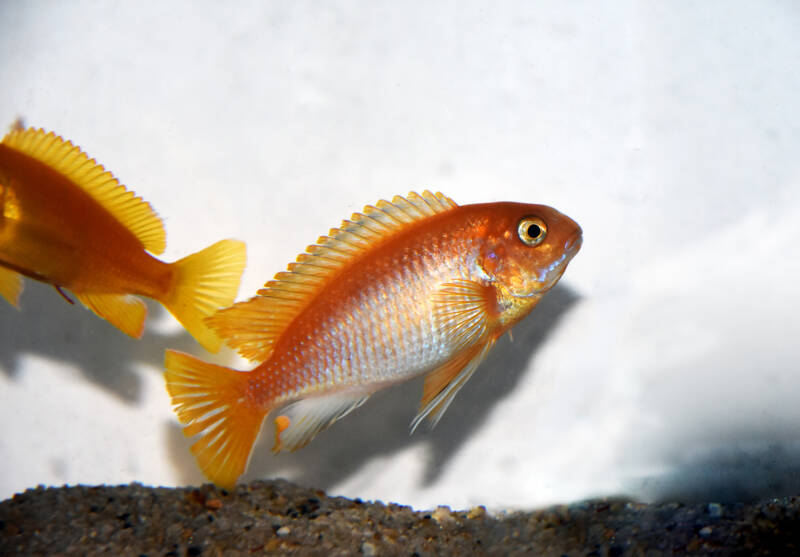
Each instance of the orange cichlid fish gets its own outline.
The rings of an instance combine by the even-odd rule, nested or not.
[[[71,143],[54,134],[32,129],[13,129],[0,144],[0,294],[16,307],[23,286],[22,275],[54,285],[70,303],[61,289],[67,288],[88,308],[127,334],[137,338],[141,337],[147,310],[139,295],[150,297],[162,303],[206,349],[217,352],[222,342],[203,320],[213,312],[232,303],[237,293],[246,258],[244,243],[232,240],[224,240],[173,263],[165,263],[146,253],[161,254],[165,248],[165,232],[161,221],[149,204],[121,185],[113,175]]]
[[[223,340],[245,357],[261,363],[251,371],[243,372],[211,364],[179,352],[167,351],[165,362],[167,388],[186,436],[201,435],[191,448],[206,476],[220,486],[231,489],[244,471],[266,414],[281,408],[275,420],[275,451],[300,449],[322,430],[358,406],[379,389],[426,373],[420,409],[412,423],[412,431],[425,417],[434,425],[501,335],[531,311],[545,292],[557,282],[582,244],[582,229],[570,218],[547,206],[515,203],[491,203],[459,206],[440,193],[425,192],[368,206],[312,245],[252,298],[220,311],[206,320]]]

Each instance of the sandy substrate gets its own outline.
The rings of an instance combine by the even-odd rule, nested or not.
[[[602,500],[492,517],[481,507],[456,512],[444,507],[429,511],[414,511],[409,507],[326,496],[322,491],[302,488],[284,481],[261,481],[240,487],[232,494],[209,485],[198,488],[155,488],[138,485],[32,489],[0,503],[0,554],[93,555],[250,555],[268,552],[304,555],[584,555],[606,556],[680,554],[742,555],[785,555],[800,552],[800,497],[768,500],[752,504],[647,505],[621,501]]]

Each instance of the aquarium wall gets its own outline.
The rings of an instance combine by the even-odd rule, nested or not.
[[[562,279],[526,320],[503,337],[433,430],[408,431],[422,392],[421,379],[382,391],[298,452],[274,456],[270,428],[265,428],[243,480],[280,477],[338,494],[423,507],[529,508],[599,496],[724,501],[797,493],[800,486],[800,316],[800,110],[800,9],[793,2],[613,3],[354,2],[132,3],[32,1],[0,4],[0,127],[15,122],[55,131],[81,147],[157,210],[168,232],[164,260],[173,261],[225,237],[246,241],[249,257],[237,299],[244,300],[319,237],[368,203],[426,189],[443,192],[460,204],[512,200],[552,205],[581,224],[585,242]],[[253,366],[227,349],[212,357],[159,305],[151,302],[144,337],[132,339],[46,285],[27,279],[18,310],[0,300],[0,499],[40,484],[112,484],[189,485],[203,482],[164,388],[164,349],[176,349],[243,370]]]

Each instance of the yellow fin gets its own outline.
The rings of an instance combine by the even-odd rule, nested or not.
[[[494,338],[486,338],[491,307],[494,302],[492,287],[468,280],[456,279],[441,285],[434,295],[434,317],[439,328],[452,342],[457,353],[455,357],[426,376],[420,408],[411,425],[413,432],[424,418],[429,418],[432,427],[438,422],[457,392],[469,378],[494,344]]]
[[[25,128],[24,121],[22,117],[18,116],[12,123],[9,128],[9,131],[23,131]]]
[[[165,377],[167,389],[180,422],[185,425],[184,433],[188,438],[199,434],[200,438],[190,447],[201,469],[208,479],[226,489],[232,489],[240,475],[245,471],[254,444],[259,434],[266,412],[249,404],[244,397],[248,373],[208,363],[183,353],[167,350],[165,357]]]
[[[102,294],[79,292],[73,292],[79,300],[96,314],[110,323],[123,332],[134,338],[141,338],[147,313],[147,308],[143,301],[137,297],[129,294]]]
[[[434,296],[434,317],[437,325],[442,332],[451,339],[457,351],[482,339],[487,329],[490,314],[492,310],[494,291],[492,287],[468,280],[456,279],[439,286]]]
[[[165,233],[162,222],[149,204],[119,183],[115,177],[101,165],[92,160],[78,147],[51,132],[47,133],[40,129],[29,128],[23,131],[14,129],[6,135],[2,142],[6,146],[37,160],[62,175],[83,190],[108,211],[124,226],[139,239],[145,249],[156,255],[163,253],[166,244]]]
[[[413,192],[405,198],[397,196],[390,202],[381,199],[375,206],[366,206],[362,213],[355,213],[337,229],[331,229],[327,236],[322,236],[293,262],[288,265],[288,271],[279,273],[257,292],[257,296],[216,313],[206,321],[228,345],[250,360],[265,361],[271,354],[274,344],[289,324],[304,309],[336,274],[366,252],[411,224],[450,210],[457,205],[443,194],[424,191],[421,195]]]
[[[495,338],[491,338],[485,342],[468,348],[444,365],[429,373],[425,378],[422,398],[419,411],[411,423],[411,431],[414,432],[424,418],[428,418],[431,428],[435,426],[444,414],[460,388],[465,384],[486,356],[495,342]]]
[[[175,285],[164,305],[199,343],[211,352],[217,352],[221,344],[219,337],[205,324],[205,318],[212,314],[221,307],[229,306],[236,297],[246,262],[246,248],[244,243],[234,240],[223,240],[173,263],[176,272]]]
[[[272,452],[293,451],[303,447],[311,441],[318,433],[331,425],[336,421],[364,403],[370,395],[369,393],[340,391],[321,396],[310,397],[298,401],[285,408],[275,420],[275,443]]]
[[[18,273],[4,267],[0,267],[0,294],[14,307],[19,308],[19,297],[24,287],[22,276]]]

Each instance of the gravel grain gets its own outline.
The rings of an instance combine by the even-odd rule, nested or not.
[[[784,555],[800,553],[800,497],[767,500],[752,504],[667,504],[649,505],[617,500],[599,500],[529,512],[517,512],[493,517],[481,507],[454,512],[442,506],[430,511],[414,511],[410,507],[327,496],[322,491],[303,488],[281,480],[252,482],[229,493],[208,484],[199,488],[154,488],[140,485],[48,488],[34,488],[0,503],[0,554],[82,555],[225,556],[269,554],[342,556],[348,555],[405,555],[409,556],[458,555],[628,556],[685,555]]]

